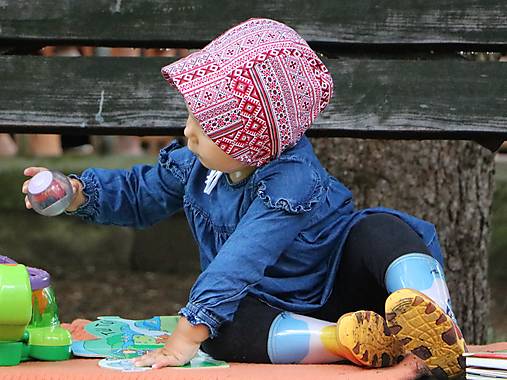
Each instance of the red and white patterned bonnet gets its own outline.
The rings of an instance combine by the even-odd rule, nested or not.
[[[230,29],[207,45],[203,49],[162,68],[163,77],[182,94],[190,110],[199,122],[204,131],[225,153],[250,166],[260,166],[279,156],[284,150],[295,145],[317,116],[329,103],[332,93],[332,79],[326,67],[302,37],[285,24],[269,19],[250,19]]]

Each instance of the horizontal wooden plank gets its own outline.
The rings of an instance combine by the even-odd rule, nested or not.
[[[335,88],[332,102],[316,122],[311,131],[312,135],[396,138],[429,138],[484,139],[507,140],[507,64],[496,62],[383,60],[325,60],[333,75]],[[94,57],[66,58],[62,57],[48,58],[32,56],[0,56],[0,132],[55,132],[101,134],[126,134],[149,135],[181,134],[186,116],[184,104],[180,95],[166,84],[159,72],[161,67],[172,60],[167,58],[104,58]]]
[[[303,37],[312,43],[411,44],[481,44],[497,50],[507,46],[507,3],[503,0],[449,0],[445,1],[393,0],[387,2],[376,0],[284,0],[241,2],[234,0],[129,0],[93,0],[79,1],[57,0],[1,0],[0,5],[0,44],[20,45],[24,42],[35,41],[51,44],[59,43],[125,46],[147,46],[174,47],[184,45],[200,46],[233,25],[252,17],[268,17],[288,23],[301,33]]]

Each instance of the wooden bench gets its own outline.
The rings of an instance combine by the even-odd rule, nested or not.
[[[460,51],[500,52],[507,50],[507,23],[502,15],[507,14],[507,4],[497,0],[448,1],[445,5],[397,0],[387,6],[377,1],[306,1],[298,0],[251,3],[247,6],[234,1],[181,0],[175,1],[144,0],[126,2],[91,0],[84,3],[59,0],[9,0],[0,3],[0,48],[5,52],[27,51],[46,45],[77,45],[147,47],[200,47],[230,26],[251,17],[270,17],[286,22],[300,32],[313,48],[335,58],[325,59],[335,81],[335,95],[329,107],[308,134],[316,136],[345,136],[369,138],[440,139],[476,139],[494,149],[507,138],[507,107],[506,90],[507,66],[494,62],[475,62],[464,59]],[[161,67],[172,60],[165,58],[73,58],[6,55],[0,58],[0,131],[14,133],[37,132],[152,135],[181,134],[185,111],[180,96],[169,89],[158,73]]]
[[[182,97],[167,86],[159,73],[161,67],[171,62],[171,58],[137,57],[133,58],[87,57],[72,58],[35,56],[27,54],[47,45],[176,48],[199,48],[228,28],[251,17],[267,17],[285,22],[297,30],[323,58],[333,75],[335,90],[331,104],[308,132],[309,136],[423,140],[474,140],[494,151],[507,139],[507,65],[494,60],[480,61],[467,52],[495,53],[490,58],[507,52],[507,2],[499,0],[450,0],[442,3],[404,0],[394,0],[389,3],[371,0],[336,0],[251,2],[195,0],[89,0],[85,1],[43,0],[0,0],[0,133],[48,133],[120,135],[182,135],[186,113]],[[451,274],[465,272],[465,266],[479,259],[482,277],[487,270],[485,252],[489,214],[486,210],[477,217],[467,217],[480,225],[476,253],[468,252],[467,261],[462,261],[463,252],[446,252],[454,258]],[[465,308],[471,301],[470,292],[456,292],[463,307],[457,313],[470,322],[464,329],[478,344],[484,341],[485,329],[475,329],[474,324],[483,324],[483,314]],[[455,165],[464,173],[471,173],[478,188],[491,182],[493,160],[484,164],[485,169],[474,174],[474,155],[469,162]],[[491,185],[484,190],[475,189],[488,209],[492,192]],[[472,238],[462,233],[444,231],[441,235],[461,241]],[[451,219],[441,222],[451,224],[462,216],[454,213]],[[457,191],[463,192],[470,184],[460,184]],[[464,160],[469,153],[460,154],[453,160]],[[435,207],[448,207],[435,201]],[[435,173],[446,167],[434,167]]]

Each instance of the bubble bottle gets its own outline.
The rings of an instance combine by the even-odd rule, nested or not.
[[[72,186],[68,177],[57,171],[45,170],[38,173],[29,180],[28,187],[28,198],[34,210],[38,213],[45,216],[55,216],[63,213],[70,204],[73,197],[73,191]]]

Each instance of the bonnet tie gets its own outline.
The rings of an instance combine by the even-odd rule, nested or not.
[[[209,195],[215,187],[223,173],[223,172],[216,170],[211,170],[207,176],[205,183],[204,193]]]

